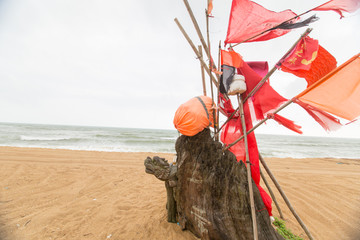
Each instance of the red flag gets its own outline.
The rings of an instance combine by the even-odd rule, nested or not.
[[[294,102],[298,104],[300,106],[305,110],[306,110],[309,115],[316,121],[327,131],[334,131],[340,128],[342,125],[340,122],[340,120],[333,116],[320,109],[319,109],[308,104],[302,102],[298,99],[294,97]]]
[[[305,37],[300,40],[300,41],[289,56],[282,62],[282,67],[286,67],[287,69],[294,70],[298,70],[300,69],[305,70],[309,70],[312,62],[314,61],[317,56],[318,52],[318,40],[313,39],[309,37]]]
[[[225,44],[232,43],[237,43],[241,42],[262,32],[278,25],[296,16],[296,14],[290,10],[286,10],[278,13],[269,10],[265,8],[258,4],[248,0],[233,0],[232,5],[230,16],[228,29]],[[279,29],[274,29],[246,42],[263,41],[278,37],[283,35],[289,32],[291,30]]]
[[[356,11],[359,7],[360,9],[360,1],[358,0],[331,0],[311,10],[320,11],[325,11],[332,10],[336,12],[340,15],[340,19],[344,17],[342,11],[348,12],[350,13]]]
[[[331,71],[336,68],[337,63],[335,58],[328,52],[322,47],[318,43],[318,41],[313,39],[309,37],[304,37],[298,44],[292,52],[287,58],[283,60],[280,67],[282,71],[291,73],[301,78],[305,78],[308,83],[308,87]]]
[[[265,82],[259,90],[255,93],[251,99],[253,102],[254,108],[256,115],[257,120],[261,120],[264,119],[264,115],[271,110],[275,109],[280,106],[284,102],[288,100],[284,98],[273,89],[268,82]],[[242,67],[239,68],[241,74],[245,77],[247,88],[246,95],[250,93],[263,78],[256,72],[245,62],[244,62]]]
[[[269,195],[264,191],[260,185],[260,177],[259,158],[259,154],[256,140],[254,132],[247,135],[249,155],[251,174],[252,178],[259,190],[263,201],[266,208],[270,216],[272,216],[272,207],[271,205],[272,201]],[[241,120],[239,116],[235,116],[225,125],[224,129],[221,134],[221,141],[226,144],[229,144],[233,142],[241,136],[242,136],[242,129]],[[233,146],[229,149],[236,157],[238,161],[242,161],[245,163],[246,159],[245,152],[244,138],[243,140],[239,142]],[[248,103],[244,103],[244,113],[246,121],[246,127],[247,131],[253,127],[250,114]]]
[[[291,130],[300,134],[302,134],[301,127],[301,126],[294,123],[294,121],[288,119],[278,114],[268,113],[267,116],[268,118],[273,119],[281,125],[282,125],[287,128]]]

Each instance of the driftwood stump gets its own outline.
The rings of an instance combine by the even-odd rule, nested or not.
[[[242,162],[237,162],[235,157],[231,152],[227,151],[223,154],[221,143],[212,140],[209,129],[206,129],[193,137],[181,136],[176,141],[177,165],[169,165],[165,159],[154,157],[154,159],[148,158],[145,160],[146,172],[154,175],[165,182],[168,195],[168,221],[173,222],[175,216],[181,227],[190,230],[194,235],[203,239],[227,239],[246,240],[253,239],[252,223],[246,167]],[[283,239],[275,230],[271,224],[270,219],[255,183],[253,183],[254,197],[259,239],[266,240]],[[170,207],[170,202],[177,203]]]

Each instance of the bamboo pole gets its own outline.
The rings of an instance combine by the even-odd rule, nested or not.
[[[209,47],[206,43],[200,29],[195,17],[189,4],[187,0],[183,0],[188,12],[190,17],[192,21],[198,36],[207,55],[209,53],[208,57],[210,62],[211,62],[212,66],[213,69],[214,67],[217,71],[215,64],[214,65],[208,48]],[[219,78],[217,75],[217,79],[219,80]]]
[[[297,45],[301,40],[303,38],[307,36],[312,30],[311,28],[308,28],[291,47],[283,56],[274,66],[264,77],[253,89],[244,99],[244,102],[246,102],[248,98],[249,98],[255,94],[257,90],[261,88],[261,87],[275,71],[282,63],[281,62],[282,59],[286,58],[286,57]],[[232,118],[236,113],[238,109],[236,109],[227,119],[225,122],[219,129],[221,132],[221,130]],[[263,123],[262,121],[261,124]]]
[[[218,141],[219,141],[219,135],[220,131],[219,124],[220,126],[219,117],[219,105],[217,108],[217,116],[216,114],[217,118],[217,134],[215,136],[215,140]],[[218,67],[219,71],[221,67],[220,65],[221,63],[220,59],[221,57],[221,41],[219,41],[218,59]],[[220,100],[220,85],[217,89],[217,104],[219,104]],[[220,84],[220,79],[219,82]]]
[[[209,50],[207,45],[204,39],[198,24],[191,8],[188,1],[187,0],[183,0],[184,3],[192,21],[199,38],[201,42],[205,52],[206,52],[208,58],[210,59]],[[211,60],[210,61],[211,63]]]
[[[207,44],[208,48],[207,48],[209,60],[209,69],[212,73],[212,64],[213,66],[210,49],[210,44],[209,27],[209,19],[208,12],[209,11],[205,10],[206,18],[207,40]],[[213,85],[211,79],[210,80],[210,84],[212,103],[213,115],[214,133],[215,137],[217,132],[218,127],[217,126],[215,106],[214,99],[214,94]],[[209,0],[208,1],[208,6],[209,4]],[[186,1],[188,0],[184,0]]]
[[[201,64],[204,68],[207,73],[210,77],[212,81],[215,85],[217,87],[219,87],[219,84],[215,78],[212,74],[207,65],[200,57],[200,54],[184,29],[176,17],[174,20],[177,25],[184,36],[190,45],[198,59],[199,59]]]
[[[250,201],[252,219],[252,223],[253,229],[254,240],[258,240],[258,235],[256,217],[254,199],[252,184],[251,170],[251,166],[249,158],[249,153],[247,139],[246,133],[246,129],[244,113],[242,100],[240,94],[237,94],[237,98],[238,100],[242,127],[245,137],[244,143],[245,143],[246,160],[247,176],[249,189]]]
[[[259,154],[259,158],[264,168],[274,183],[284,200],[290,210],[293,214],[296,219],[303,229],[310,240],[312,240],[314,239],[310,232],[309,231],[306,226],[298,215],[295,210],[292,206],[287,197],[280,186],[276,179],[272,173],[261,155],[262,154]]]
[[[206,96],[207,96],[206,89],[205,79],[205,75],[204,68],[200,62],[201,71],[202,81],[203,91],[203,95]],[[200,59],[202,59],[199,61],[203,61],[202,46],[200,45],[199,44],[198,49],[200,55]]]
[[[281,219],[284,219],[281,209],[271,188],[268,182],[265,177],[260,168],[259,167],[260,173],[260,175],[263,181],[268,189],[272,199],[274,202],[279,213]]]

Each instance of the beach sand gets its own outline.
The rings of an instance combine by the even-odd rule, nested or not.
[[[153,176],[145,173],[143,162],[146,157],[158,155],[172,161],[173,154],[99,152],[5,147],[0,147],[0,240],[76,239],[196,239],[190,232],[181,230],[177,224],[168,223],[165,206],[166,202],[166,193],[164,184]],[[318,159],[264,158],[298,214],[316,239],[331,240],[347,240],[360,239],[360,160],[336,159]],[[295,233],[306,239],[306,235],[288,209],[275,187],[271,185],[285,217],[286,225]],[[274,203],[273,214],[279,216]]]

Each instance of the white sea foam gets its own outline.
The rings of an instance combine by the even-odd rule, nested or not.
[[[32,136],[20,135],[20,139],[23,141],[56,141],[65,140],[69,140],[72,138],[70,137],[60,137],[50,136],[52,137],[45,136],[47,137],[41,136]]]

